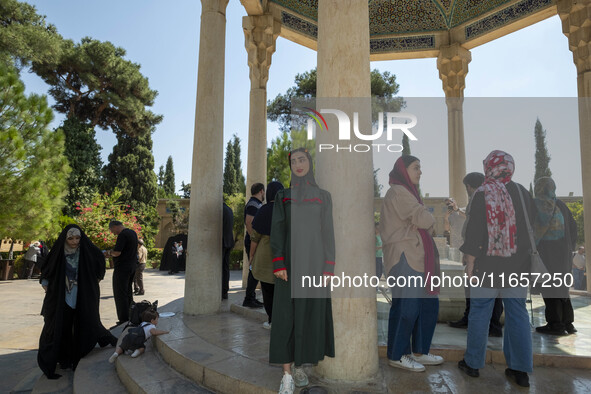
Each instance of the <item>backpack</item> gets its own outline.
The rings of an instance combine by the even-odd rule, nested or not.
[[[129,337],[126,341],[130,348],[135,349],[142,347],[146,340],[144,328],[145,325],[141,325],[129,329],[127,335]]]
[[[157,299],[154,303],[144,300],[138,303],[132,302],[129,312],[129,325],[136,326],[140,325],[143,321],[143,313],[147,310],[157,311],[158,302]]]

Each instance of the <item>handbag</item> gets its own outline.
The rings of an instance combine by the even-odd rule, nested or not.
[[[538,252],[534,238],[533,231],[528,217],[523,195],[520,187],[517,184],[517,188],[520,196],[521,201],[526,224],[529,236],[531,247],[531,258],[530,273],[536,273],[540,275],[549,273]]]

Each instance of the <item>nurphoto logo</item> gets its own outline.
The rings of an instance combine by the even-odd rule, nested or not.
[[[418,141],[417,137],[409,130],[417,125],[417,117],[411,113],[397,112],[379,112],[376,128],[372,129],[372,134],[366,134],[361,131],[359,127],[359,112],[353,112],[353,132],[356,138],[365,141],[376,141],[380,139],[384,133],[384,116],[386,119],[386,137],[389,142],[393,140],[394,131],[399,130],[406,134],[410,141]],[[306,114],[311,117],[307,120],[307,137],[309,141],[315,138],[317,127],[321,130],[328,131],[328,125],[322,114],[331,114],[337,117],[338,124],[338,137],[340,141],[351,141],[351,122],[349,117],[345,112],[335,109],[321,109],[318,111],[308,107],[304,107]],[[327,150],[365,152],[375,149],[380,152],[381,148],[393,153],[402,151],[402,145],[396,144],[373,143],[371,144],[357,144],[353,145],[349,144],[319,144],[319,151]]]

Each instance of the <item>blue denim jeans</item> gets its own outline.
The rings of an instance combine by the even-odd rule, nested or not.
[[[464,357],[465,362],[472,368],[479,369],[484,367],[488,337],[489,325],[494,304],[496,297],[502,297],[505,310],[505,328],[503,338],[503,350],[508,367],[514,370],[530,373],[533,369],[532,337],[528,314],[525,303],[527,288],[506,288],[502,289],[486,288],[471,288],[470,308],[467,341],[467,347]]]
[[[573,267],[572,271],[574,282],[574,286],[575,290],[585,290],[586,288],[586,282],[585,271],[580,269],[576,268]]]
[[[413,353],[425,354],[429,352],[438,317],[439,305],[439,300],[437,296],[428,296],[423,287],[391,287],[392,293],[392,304],[389,316],[387,356],[392,360],[400,360],[403,355]],[[391,269],[389,276],[399,277],[424,276],[424,274],[413,270],[408,264],[403,253],[400,262]]]

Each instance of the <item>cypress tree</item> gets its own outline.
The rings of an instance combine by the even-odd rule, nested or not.
[[[409,140],[408,136],[404,133],[403,132],[402,143],[402,148],[403,146],[402,152],[402,156],[410,155],[411,153],[410,147]]]
[[[102,161],[100,155],[101,148],[95,139],[95,130],[87,123],[74,117],[65,120],[61,127],[65,137],[65,154],[68,160],[69,165],[72,170],[69,177],[66,200],[66,205],[64,209],[64,214],[71,216],[75,215],[75,203],[80,202],[86,205],[91,201],[94,194],[99,190],[101,179],[101,173]]]
[[[233,139],[234,168],[236,175],[237,192],[245,194],[246,190],[245,178],[242,172],[241,155],[241,149],[240,145],[241,141],[235,133]]]
[[[534,133],[535,139],[536,148],[535,155],[535,167],[534,184],[539,178],[544,177],[551,177],[552,174],[549,168],[550,156],[547,149],[546,142],[546,130],[544,130],[540,121],[539,118],[536,121]]]
[[[175,176],[173,166],[173,160],[171,156],[169,156],[166,165],[164,174],[163,187],[166,194],[170,195],[174,195],[176,190],[175,183]]]
[[[237,181],[237,176],[235,166],[235,161],[234,146],[231,140],[227,142],[226,152],[224,169],[223,178],[223,193],[229,195],[234,194],[239,192],[239,185]]]

